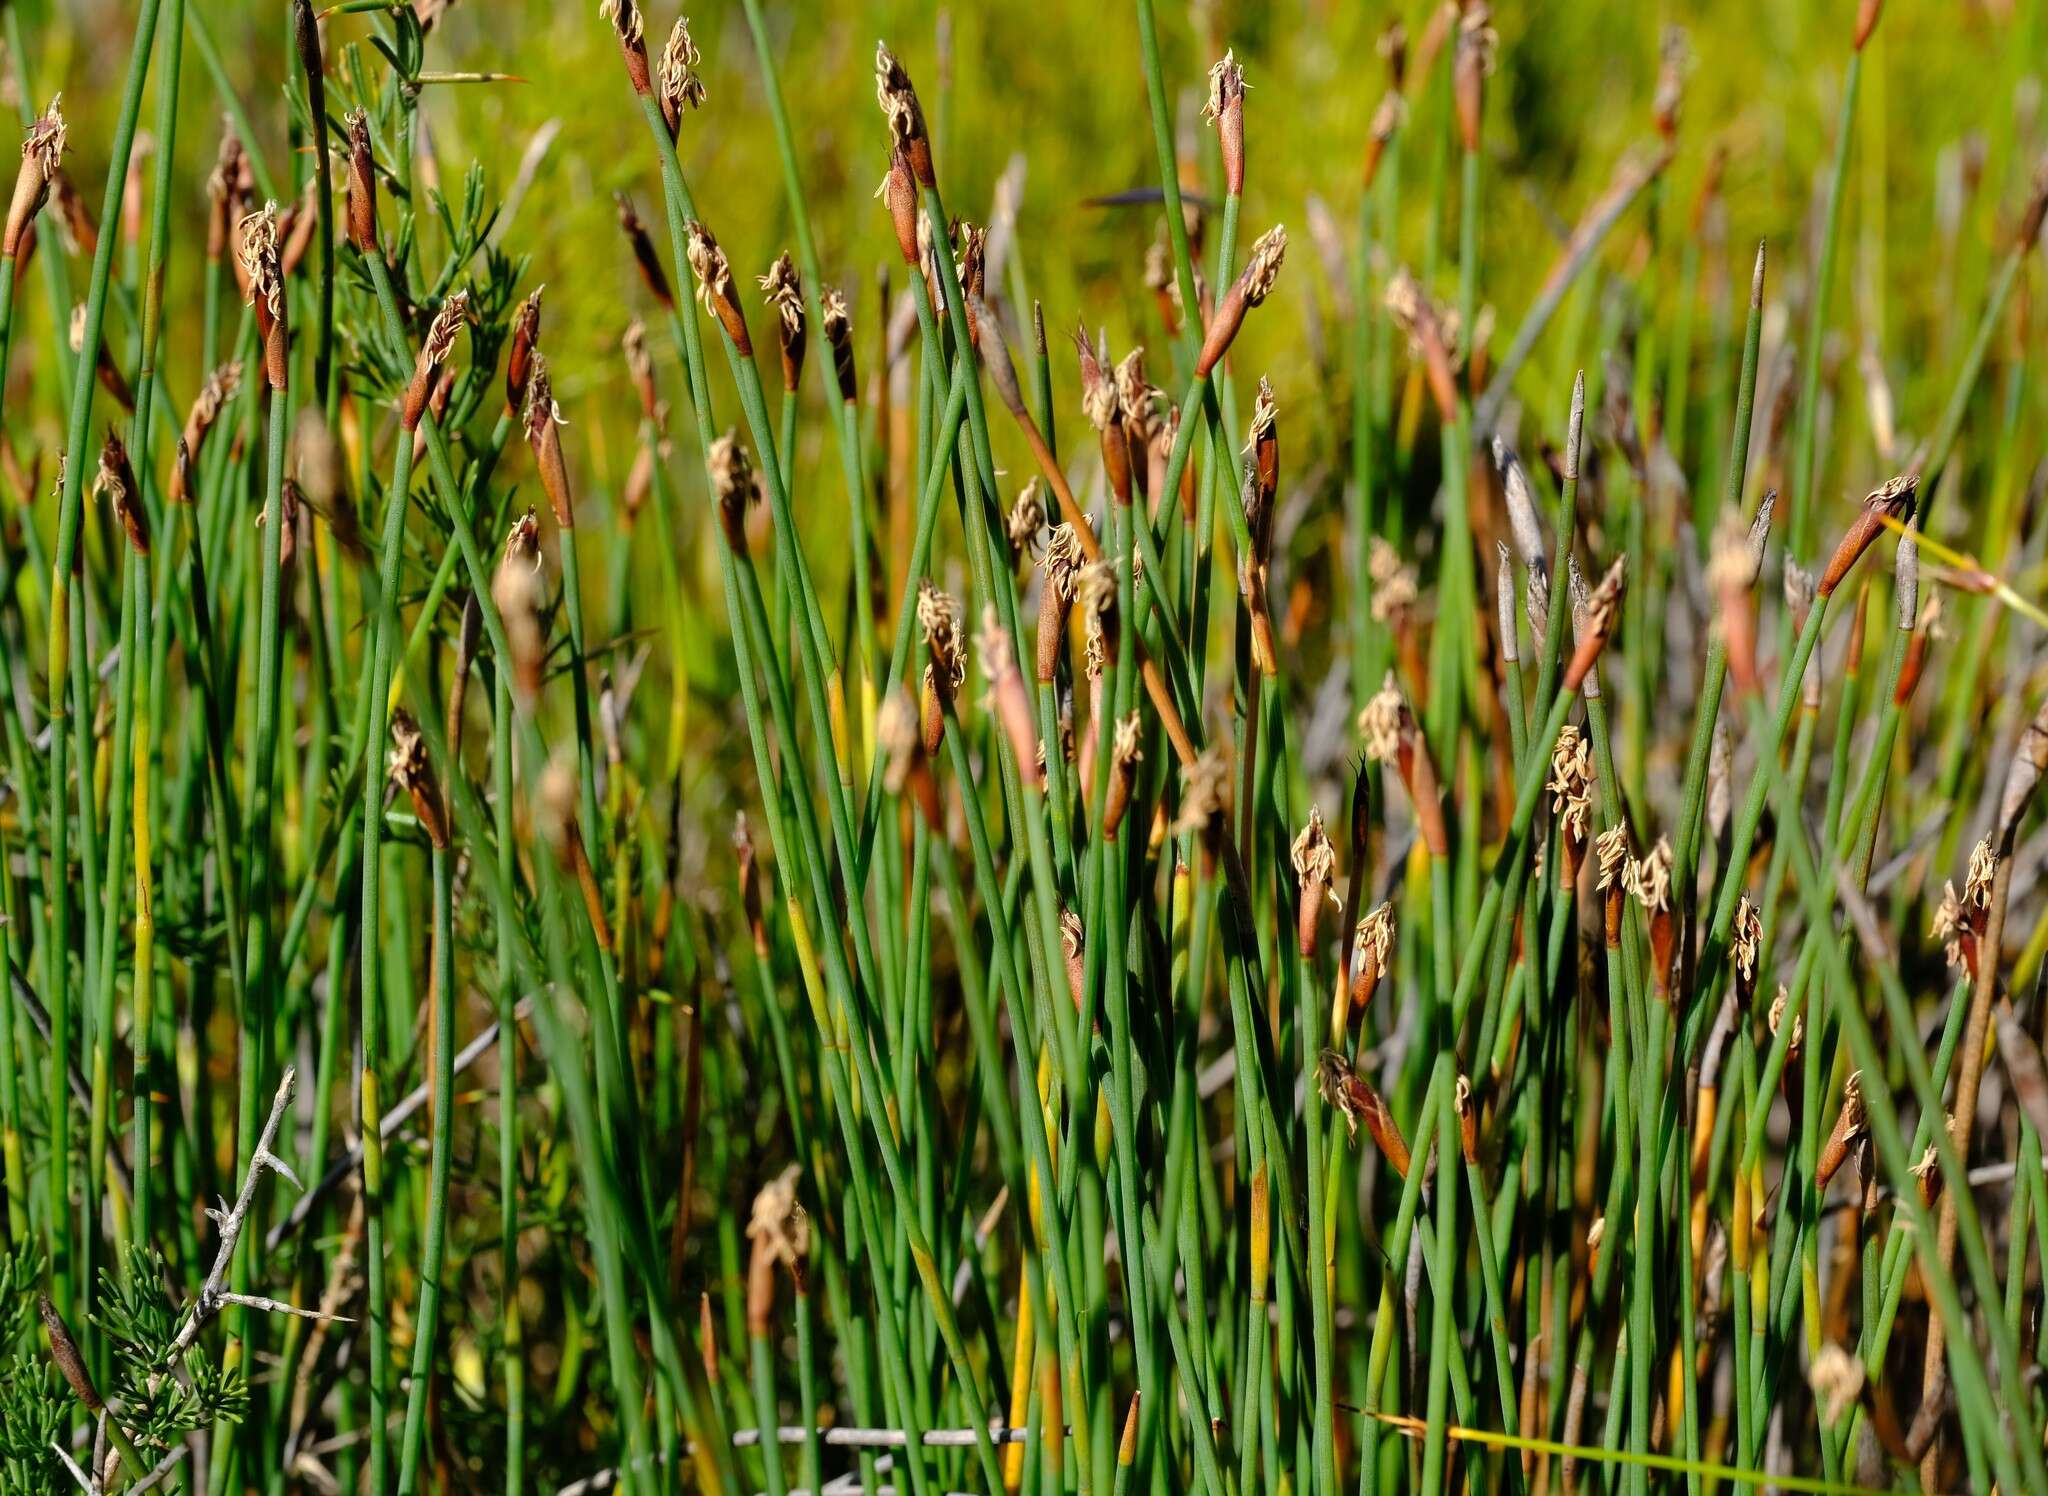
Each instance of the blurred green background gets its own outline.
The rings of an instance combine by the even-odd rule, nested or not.
[[[869,197],[885,163],[870,68],[877,37],[900,52],[925,96],[954,210],[981,219],[1012,156],[1025,162],[1019,238],[1029,285],[1054,325],[1105,324],[1118,348],[1151,326],[1139,272],[1156,213],[1085,207],[1083,199],[1152,182],[1154,158],[1131,8],[1102,0],[1030,0],[1026,3],[766,3],[827,274],[854,292],[858,324],[872,319],[874,271],[895,259],[885,214]],[[1666,26],[1684,27],[1690,59],[1679,147],[1664,193],[1682,212],[1712,151],[1727,150],[1728,231],[1715,269],[1741,274],[1757,237],[1773,242],[1775,295],[1804,280],[1818,179],[1830,157],[1854,2],[1581,0],[1498,7],[1500,70],[1489,98],[1482,299],[1497,309],[1503,343],[1566,232],[1627,149],[1651,144],[1649,105]],[[506,240],[549,286],[549,337],[569,400],[629,401],[615,346],[627,317],[645,303],[614,222],[610,193],[625,189],[650,213],[658,201],[650,155],[596,0],[455,0],[432,31],[429,68],[514,72],[524,83],[428,86],[421,98],[433,168],[451,185],[473,158],[506,184],[541,131],[553,134]],[[1836,325],[1873,332],[1901,384],[1906,424],[1923,340],[1972,259],[1968,236],[2010,214],[2031,161],[2044,55],[2036,0],[1893,0],[1871,46]],[[1325,0],[1202,0],[1158,9],[1189,174],[1213,180],[1213,135],[1197,127],[1204,68],[1230,46],[1249,78],[1247,235],[1276,220],[1295,230],[1299,268],[1279,315],[1252,319],[1240,366],[1270,370],[1285,403],[1312,407],[1312,314],[1331,294],[1303,231],[1317,195],[1352,244],[1365,128],[1385,84],[1373,42],[1392,16],[1419,37],[1429,6]],[[755,54],[739,4],[689,8],[710,97],[683,129],[682,160],[737,272],[758,273],[788,240],[788,217]],[[22,0],[34,96],[62,88],[73,123],[71,171],[96,207],[108,119],[132,34],[134,0]],[[283,145],[287,6],[270,0],[204,0],[205,22],[275,164]],[[220,115],[205,59],[189,44],[180,156],[195,239]],[[366,17],[331,19],[328,53],[369,34]],[[1404,219],[1404,259],[1420,258],[1425,224],[1413,210]],[[646,8],[650,45],[657,49],[674,13],[660,3]],[[1607,256],[1624,264],[1641,214],[1610,239]],[[173,287],[196,281],[196,253],[173,262]]]

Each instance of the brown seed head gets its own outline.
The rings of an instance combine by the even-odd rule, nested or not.
[[[923,273],[922,238],[929,233],[928,224],[919,216],[917,187],[907,158],[901,150],[892,152],[888,168],[874,195],[886,204],[904,264]]]
[[[629,197],[623,191],[614,193],[618,221],[629,242],[636,264],[651,295],[667,310],[674,307],[673,295],[668,278],[647,228],[638,215]]]
[[[950,710],[965,679],[966,666],[962,647],[963,611],[959,600],[937,588],[926,578],[920,581],[916,607],[916,617],[930,661],[929,679],[940,694],[941,706]]]
[[[1370,1002],[1380,978],[1389,968],[1396,931],[1395,917],[1390,902],[1383,902],[1358,921],[1353,931],[1350,968],[1341,1006],[1333,1015],[1331,1034],[1332,1044],[1341,1045],[1345,1040],[1350,1008],[1364,1009]]]
[[[695,281],[698,300],[717,316],[726,333],[742,357],[751,357],[752,350],[744,315],[741,309],[727,257],[708,228],[693,219],[688,225],[687,259]]]
[[[1096,431],[1103,431],[1120,413],[1119,396],[1115,380],[1103,366],[1104,355],[1089,340],[1085,327],[1077,327],[1074,334],[1082,388],[1082,410]]]
[[[493,581],[493,598],[508,616],[514,611],[507,601],[518,602],[524,594],[528,599],[528,606],[537,606],[543,591],[541,575],[543,563],[537,521],[533,510],[529,508],[510,525],[502,550],[500,563]]]
[[[1457,1078],[1454,1086],[1453,1103],[1460,1139],[1461,1154],[1468,1165],[1476,1164],[1477,1158],[1477,1118],[1470,1079],[1461,1073]]]
[[[401,403],[401,423],[404,430],[411,431],[417,428],[442,367],[452,355],[457,337],[467,318],[469,291],[459,288],[446,298],[430,323],[417,357],[413,376]]]
[[[55,96],[46,111],[29,125],[21,149],[21,163],[3,234],[0,238],[0,254],[12,261],[20,253],[23,237],[47,199],[52,181],[57,176],[66,146],[67,127],[61,109],[61,96]]]
[[[1918,473],[1896,475],[1865,497],[1862,509],[1842,538],[1818,584],[1818,596],[1828,597],[1848,574],[1863,553],[1885,527],[1885,520],[1900,518],[1911,511],[1920,481]]]
[[[1227,195],[1235,198],[1242,193],[1244,176],[1243,106],[1245,86],[1242,68],[1234,62],[1234,52],[1227,52],[1225,58],[1213,65],[1208,74],[1208,96],[1203,111],[1203,119],[1215,125],[1218,131],[1224,168]]]
[[[647,346],[645,324],[636,316],[627,326],[621,340],[621,350],[628,368],[629,376],[639,397],[644,416],[659,429],[661,422],[661,405],[655,383],[652,356]]]
[[[1480,150],[1485,78],[1494,71],[1498,36],[1491,24],[1491,9],[1483,0],[1474,0],[1464,8],[1460,18],[1453,64],[1454,99],[1463,149],[1470,154]]]
[[[127,449],[113,428],[109,426],[91,489],[96,497],[105,497],[127,534],[133,549],[139,555],[147,555],[149,550],[149,534],[146,516]]]
[[[1123,821],[1136,785],[1137,768],[1142,759],[1141,746],[1141,718],[1136,710],[1113,724],[1109,777],[1106,787],[1101,831],[1105,839],[1115,838]]]
[[[1235,337],[1248,310],[1261,304],[1273,292],[1284,258],[1288,240],[1284,226],[1276,225],[1253,243],[1244,269],[1223,297],[1211,319],[1196,367],[1197,376],[1206,376],[1224,356]]]
[[[507,411],[516,414],[524,410],[539,337],[544,286],[536,286],[522,301],[514,316],[506,358],[505,389]]]
[[[1057,678],[1058,662],[1064,652],[1067,617],[1074,595],[1076,574],[1084,559],[1077,535],[1070,524],[1063,522],[1053,527],[1044,552],[1036,656],[1036,678],[1040,683],[1050,684]]]
[[[636,93],[644,95],[649,93],[652,87],[649,62],[644,36],[644,23],[636,0],[602,0],[598,10],[601,17],[611,23],[620,46],[630,81]]]
[[[1309,820],[1292,844],[1291,859],[1299,887],[1297,915],[1297,938],[1299,951],[1305,957],[1313,956],[1321,908],[1326,902],[1341,910],[1342,900],[1335,888],[1337,874],[1335,852],[1326,832],[1320,807],[1312,805]]]
[[[1627,556],[1619,555],[1586,600],[1583,621],[1578,620],[1578,635],[1573,656],[1562,683],[1565,690],[1578,690],[1586,680],[1619,623],[1626,580]]]
[[[706,462],[725,535],[735,555],[745,554],[747,549],[744,524],[745,511],[756,495],[756,481],[750,454],[738,441],[734,432],[729,429],[722,436],[714,440],[706,454]]]
[[[893,152],[904,156],[917,184],[924,187],[935,186],[930,144],[919,100],[906,70],[885,45],[878,42],[875,59],[877,98],[889,128]]]
[[[1180,814],[1173,828],[1176,833],[1194,833],[1203,837],[1206,847],[1219,831],[1230,806],[1230,769],[1221,745],[1211,745],[1184,771]]]
[[[174,469],[168,494],[169,502],[192,502],[197,497],[192,485],[195,475],[193,467],[208,432],[212,429],[226,403],[239,389],[242,367],[238,361],[222,365],[209,375],[189,411],[180,439],[178,461]]]
[[[247,283],[246,299],[256,310],[259,334],[263,343],[266,379],[273,390],[284,390],[288,376],[288,347],[283,275],[279,253],[276,204],[272,202],[243,218],[238,225],[238,258]]]
[[[800,1166],[792,1163],[758,1192],[754,1200],[746,1233],[752,1245],[748,1278],[747,1319],[750,1335],[767,1335],[774,1299],[773,1268],[783,1265],[790,1271],[800,1293],[804,1289],[811,1244],[809,1217],[797,1200],[797,1186],[801,1176]]]
[[[1099,679],[1114,661],[1119,634],[1117,608],[1117,564],[1107,557],[1079,566],[1074,579],[1074,606],[1082,614],[1085,669],[1091,679]]]
[[[389,776],[394,785],[404,790],[412,800],[417,818],[434,846],[444,850],[449,844],[447,826],[442,810],[438,788],[429,763],[423,737],[416,721],[403,706],[392,711],[390,723],[391,745],[388,763]]]
[[[1740,900],[1733,930],[1731,951],[1736,971],[1746,994],[1754,990],[1761,959],[1763,930],[1759,912],[1745,893]]]
[[[378,252],[378,210],[375,168],[367,113],[359,108],[347,114],[346,207],[350,242],[365,258]]]
[[[798,387],[807,345],[806,313],[800,278],[788,252],[784,251],[758,281],[766,302],[777,315],[777,327],[785,391],[793,393]]]
[[[857,373],[849,311],[844,293],[836,287],[826,286],[820,292],[822,330],[828,346],[832,350],[837,387],[843,403],[854,403],[858,397]]]
[[[703,59],[691,36],[688,19],[679,16],[662,51],[657,76],[657,95],[672,139],[678,134],[684,113],[702,107],[708,95],[705,84],[697,69]]]
[[[552,384],[545,356],[535,354],[522,421],[543,486],[560,528],[571,529],[574,525],[574,506],[558,431],[566,422],[552,392]]]

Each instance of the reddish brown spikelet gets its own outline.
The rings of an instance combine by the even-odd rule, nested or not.
[[[820,313],[823,334],[833,356],[835,380],[842,402],[850,404],[858,400],[857,366],[849,311],[844,293],[836,287],[822,287],[820,294]]]
[[[1561,685],[1565,691],[1578,690],[1596,663],[1619,622],[1623,593],[1626,585],[1626,554],[1617,557],[1589,598],[1585,625],[1578,638],[1572,658]]]
[[[566,530],[574,527],[573,502],[559,435],[559,428],[564,422],[554,396],[545,358],[536,354],[523,417],[525,432],[534,455],[538,474],[560,527]]]
[[[1248,310],[1261,304],[1273,290],[1286,253],[1287,237],[1284,226],[1276,225],[1254,242],[1244,269],[1223,297],[1211,319],[1196,368],[1197,377],[1206,377],[1227,351],[1238,332]]]
[[[527,392],[534,365],[541,322],[543,286],[536,286],[521,303],[515,314],[510,334],[506,359],[505,390],[507,411],[516,415],[524,411]]]
[[[466,320],[469,295],[467,289],[458,289],[447,297],[432,319],[417,356],[413,375],[401,402],[401,424],[407,432],[416,429],[426,409],[443,366],[452,355],[457,337]]]
[[[985,608],[981,628],[976,637],[977,652],[990,697],[1006,735],[1021,778],[1027,785],[1043,788],[1044,776],[1039,763],[1037,730],[1028,689],[1016,667],[1010,637],[1002,627],[993,607]]]
[[[1856,51],[1862,51],[1879,23],[1883,8],[1883,0],[1860,0],[1856,22],[1853,46]]]
[[[390,781],[409,795],[420,824],[434,847],[445,850],[449,844],[448,829],[438,787],[431,769],[419,726],[407,710],[401,706],[393,711],[390,723],[391,745],[389,760]]]
[[[652,358],[647,348],[645,325],[636,318],[629,323],[621,341],[622,352],[645,417],[658,428],[661,423],[661,407],[655,383]]]
[[[1861,1076],[1859,1072],[1852,1072],[1845,1085],[1841,1110],[1817,1160],[1814,1181],[1818,1190],[1825,1191],[1835,1174],[1848,1159],[1855,1143],[1867,1130],[1868,1124],[1862,1096]]]
[[[347,116],[346,209],[350,242],[366,257],[377,252],[377,193],[374,163],[367,114],[358,108]]]
[[[1233,197],[1239,196],[1243,191],[1245,162],[1244,149],[1243,100],[1246,87],[1242,68],[1235,61],[1233,52],[1227,52],[1225,58],[1213,65],[1208,76],[1209,93],[1202,115],[1217,128],[1224,169],[1226,192]]]
[[[226,403],[239,389],[242,372],[240,362],[231,362],[213,371],[206,380],[188,413],[179,442],[178,461],[174,469],[168,497],[171,502],[190,502],[197,497],[192,487],[193,471],[191,465],[196,462],[206,437],[217,421]]]
[[[745,511],[755,494],[755,479],[750,456],[731,430],[713,441],[705,457],[719,512],[722,530],[734,555],[745,555],[748,549],[745,531]]]
[[[1342,902],[1336,891],[1336,861],[1334,849],[1326,832],[1320,807],[1312,805],[1309,819],[1291,847],[1291,858],[1299,889],[1297,905],[1297,947],[1303,958],[1313,957],[1322,908],[1327,903],[1341,908]]]
[[[883,201],[890,215],[899,250],[905,264],[915,269],[920,266],[918,204],[917,190],[910,166],[901,149],[892,152],[888,169],[875,195]]]
[[[900,154],[905,160],[917,184],[924,187],[935,186],[935,178],[926,124],[914,86],[902,64],[886,46],[878,42],[875,59],[877,98],[889,126],[893,154]]]
[[[1840,541],[1818,583],[1818,596],[1829,597],[1884,528],[1886,519],[1898,519],[1912,510],[1920,480],[1918,474],[1908,473],[1893,477],[1866,496],[1861,510]]]
[[[138,555],[148,555],[149,535],[147,519],[128,452],[115,430],[110,426],[100,454],[93,484],[94,495],[105,497],[127,534],[132,547]]]
[[[265,375],[272,391],[285,390],[289,372],[289,345],[286,302],[277,226],[277,210],[274,202],[243,218],[239,225],[238,259],[246,278],[248,302],[255,308],[259,339],[263,346]]]
[[[30,125],[21,147],[21,163],[3,234],[0,238],[0,254],[13,259],[21,250],[23,236],[46,201],[66,147],[67,127],[60,108],[61,98],[54,96],[47,110]]]
[[[538,527],[533,511],[529,508],[510,528],[491,588],[493,600],[500,611],[513,657],[512,664],[515,683],[528,701],[539,691],[545,646],[541,625],[541,606],[546,599]]]
[[[744,314],[739,305],[737,292],[726,255],[709,229],[699,221],[692,220],[688,225],[687,256],[700,302],[717,316],[724,330],[742,357],[751,357],[752,349]]]
[[[619,225],[628,238],[636,264],[651,295],[666,309],[674,309],[674,300],[669,281],[647,229],[638,216],[629,197],[623,192],[617,192],[615,196]]]
[[[1044,554],[1036,660],[1036,679],[1044,685],[1056,680],[1059,659],[1063,652],[1068,615],[1073,600],[1076,574],[1083,560],[1079,538],[1070,524],[1062,523],[1053,529]]]
[[[1129,716],[1114,724],[1110,765],[1102,822],[1102,833],[1105,839],[1114,840],[1125,817],[1136,786],[1137,769],[1142,757],[1140,746],[1140,718],[1134,710]]]
[[[807,347],[806,313],[800,277],[788,252],[784,251],[757,280],[767,303],[777,316],[777,329],[785,392],[794,392],[798,387]]]
[[[652,85],[650,66],[644,35],[644,22],[635,0],[602,0],[599,9],[600,16],[611,23],[620,46],[630,81],[636,93],[644,95],[650,93]]]
[[[1322,1097],[1341,1112],[1352,1137],[1362,1121],[1376,1146],[1399,1176],[1406,1178],[1411,1162],[1410,1151],[1381,1094],[1340,1054],[1328,1049],[1321,1054],[1317,1078]]]
[[[1467,5],[1460,17],[1453,62],[1453,86],[1455,106],[1463,149],[1470,154],[1479,151],[1484,101],[1484,80],[1494,69],[1498,38],[1491,24],[1491,8],[1481,0]]]
[[[1362,184],[1368,190],[1372,187],[1387,149],[1407,117],[1407,105],[1398,83],[1394,83],[1383,96],[1371,119],[1362,171]]]
[[[208,198],[208,235],[206,252],[209,262],[216,262],[227,254],[233,235],[233,225],[249,190],[248,181],[251,169],[232,121],[224,118],[222,136],[215,165],[206,182]]]

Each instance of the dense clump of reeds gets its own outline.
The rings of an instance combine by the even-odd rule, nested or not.
[[[441,4],[293,0],[281,154],[235,96],[201,6],[141,0],[96,221],[67,176],[64,114],[31,110],[0,251],[0,341],[63,430],[54,491],[1,403],[0,709],[0,1196],[0,1489],[1113,1491],[1956,1485],[2044,1491],[2048,1104],[2036,787],[2048,762],[2031,574],[2044,467],[2027,319],[2048,185],[2030,123],[1998,122],[2010,185],[1943,348],[1945,398],[1896,411],[1877,343],[1854,370],[1829,357],[1837,244],[1876,0],[1859,7],[1812,255],[1756,247],[1744,306],[1731,297],[1718,157],[1680,128],[1683,41],[1668,42],[1642,154],[1590,201],[1502,353],[1481,288],[1498,41],[1480,0],[1390,25],[1351,237],[1317,203],[1306,238],[1339,302],[1345,404],[1292,406],[1232,349],[1308,278],[1258,181],[1263,96],[1228,50],[1200,82],[1205,138],[1179,140],[1152,0],[1134,7],[1145,98],[1164,216],[1136,327],[1050,337],[1026,268],[1061,247],[959,219],[912,70],[878,46],[871,148],[894,249],[878,337],[823,274],[766,17],[746,0],[795,246],[750,280],[716,233],[742,182],[697,197],[683,165],[708,92],[687,22],[659,38],[635,0],[603,4],[659,192],[617,206],[650,317],[621,328],[637,456],[611,495],[560,404],[539,288],[478,169],[446,196],[421,175],[421,89],[496,77],[428,70]],[[171,192],[188,39],[228,115],[197,241]],[[31,255],[48,302],[49,346],[11,346]],[[171,260],[203,251],[199,315],[166,316]],[[21,100],[34,54],[13,5],[0,14]],[[136,126],[155,81],[155,178],[144,191]]]

